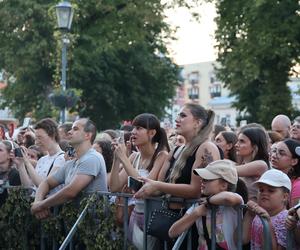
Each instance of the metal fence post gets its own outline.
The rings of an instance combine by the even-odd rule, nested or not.
[[[216,249],[216,211],[217,207],[216,206],[212,206],[211,209],[211,249],[214,250]]]
[[[243,214],[243,206],[239,206],[238,208],[237,206],[237,248],[238,250],[242,250],[243,248],[242,236],[243,234],[242,222]]]
[[[263,217],[259,216],[260,219],[262,223],[263,227],[263,231],[264,245],[264,250],[272,250],[272,245],[271,234],[268,221]]]
[[[293,230],[288,230],[287,233],[287,248],[285,249],[294,249],[294,237]]]
[[[52,240],[52,249],[55,250],[58,248],[56,239],[53,237]],[[55,206],[53,210],[53,216],[57,216],[58,214],[58,206]]]
[[[144,202],[144,230],[143,249],[146,250],[147,250],[147,229],[149,213],[149,208],[150,202],[149,204],[149,199],[145,199]]]
[[[124,237],[124,244],[123,249],[126,250],[127,248],[128,231],[128,197],[124,197],[124,205],[123,209],[124,215],[123,221]]]

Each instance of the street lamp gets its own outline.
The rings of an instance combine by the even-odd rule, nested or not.
[[[55,6],[56,10],[57,19],[58,27],[62,32],[62,59],[61,80],[61,85],[62,91],[66,91],[66,82],[67,60],[67,46],[70,42],[66,33],[70,31],[74,12],[74,10],[71,5],[69,1],[64,1],[62,2],[61,2]],[[60,112],[60,122],[63,123],[65,122],[65,110],[63,107]]]

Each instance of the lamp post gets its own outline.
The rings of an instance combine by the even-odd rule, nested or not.
[[[56,10],[57,19],[58,27],[61,30],[62,34],[62,59],[61,80],[61,87],[62,91],[66,91],[66,82],[67,60],[67,47],[69,43],[69,40],[67,34],[70,31],[74,12],[74,10],[71,5],[69,1],[65,1],[61,2],[55,6]],[[60,122],[63,123],[65,122],[65,108],[62,108],[60,112]]]

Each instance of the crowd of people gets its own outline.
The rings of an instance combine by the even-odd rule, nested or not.
[[[176,127],[172,130],[165,130],[156,116],[148,113],[140,114],[133,119],[131,124],[124,125],[118,130],[109,129],[98,133],[95,125],[89,118],[81,118],[72,123],[59,124],[51,118],[45,118],[28,127],[21,127],[15,137],[0,141],[0,180],[2,184],[7,182],[12,186],[22,186],[33,189],[34,200],[30,211],[39,219],[48,218],[51,208],[71,200],[79,200],[82,194],[99,191],[122,192],[128,191],[128,178],[138,179],[143,184],[139,190],[129,190],[134,196],[130,200],[128,240],[139,248],[136,240],[138,231],[143,233],[144,227],[144,199],[155,196],[179,197],[185,199],[198,199],[198,203],[188,208],[182,202],[169,202],[168,209],[181,217],[168,230],[167,248],[172,248],[175,238],[191,227],[192,235],[192,249],[210,249],[211,241],[211,205],[218,206],[216,217],[216,235],[217,249],[237,249],[237,205],[247,205],[243,217],[243,249],[263,249],[264,243],[262,223],[258,217],[264,217],[270,225],[272,249],[287,249],[287,235],[289,229],[295,236],[295,244],[300,250],[300,229],[298,204],[300,199],[300,116],[291,121],[289,117],[281,114],[275,117],[270,125],[271,130],[265,129],[262,125],[254,123],[235,129],[214,124],[214,112],[197,104],[189,103],[183,106],[175,121]],[[148,241],[152,244],[151,248],[160,248],[164,246],[159,239],[149,236]],[[9,194],[6,189],[0,196],[0,207],[4,204]],[[180,249],[186,249],[188,244],[186,239]]]

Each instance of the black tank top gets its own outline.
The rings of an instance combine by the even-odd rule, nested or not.
[[[199,147],[200,146],[197,146],[192,155],[187,158],[186,163],[183,169],[182,169],[180,177],[175,180],[175,183],[178,184],[190,184],[191,180],[191,178],[192,168],[196,158],[196,153]],[[170,165],[168,171],[166,172],[165,179],[166,182],[170,182],[169,178],[172,170],[176,161],[175,157],[174,159],[174,154],[175,154],[179,147],[176,147],[172,156],[170,160]]]

